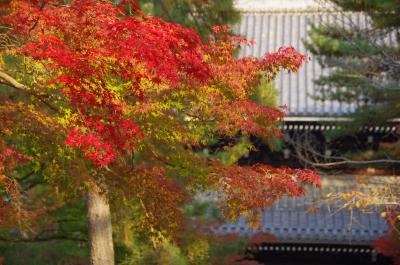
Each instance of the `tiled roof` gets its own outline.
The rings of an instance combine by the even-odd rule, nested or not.
[[[293,243],[297,242],[306,243],[351,244],[368,245],[376,238],[384,236],[387,232],[388,228],[385,221],[378,212],[368,214],[364,214],[357,209],[352,212],[343,209],[339,211],[342,204],[336,206],[323,204],[319,210],[315,212],[309,212],[310,208],[321,204],[321,200],[329,193],[336,192],[344,193],[354,190],[355,178],[348,176],[343,177],[332,176],[324,178],[323,189],[312,189],[307,196],[296,198],[284,198],[277,203],[272,207],[263,213],[262,222],[260,229],[249,229],[246,223],[245,217],[240,218],[237,222],[233,223],[232,222],[219,226],[216,232],[219,234],[236,233],[249,236],[261,231],[274,235],[278,240],[278,242],[289,243]],[[359,190],[365,192],[367,188]]]
[[[307,54],[303,41],[309,39],[309,30],[312,22],[316,24],[329,22],[342,23],[346,23],[349,19],[363,28],[367,23],[367,17],[360,13],[356,13],[346,14],[327,11],[318,11],[306,9],[295,10],[282,8],[277,11],[247,12],[242,12],[242,19],[240,24],[236,29],[237,33],[249,39],[255,41],[255,45],[250,47],[243,47],[240,53],[241,56],[249,56],[260,57],[267,52],[276,51],[279,47],[286,46],[292,46],[302,53]],[[288,106],[288,116],[343,116],[348,113],[354,111],[354,106],[334,101],[320,101],[312,98],[317,95],[317,88],[313,81],[327,72],[321,68],[316,59],[311,57],[311,60],[302,67],[298,73],[293,74],[285,73],[281,73],[275,82],[275,86],[279,93],[279,104]]]
[[[316,0],[235,0],[235,7],[243,12],[252,12],[286,10],[297,10],[295,11],[304,10],[314,10],[323,9],[325,10],[330,7],[327,3]]]
[[[331,7],[318,4],[315,0],[302,0],[298,2],[290,0],[273,1],[269,0],[261,1],[258,6],[256,0],[248,1],[242,0],[237,3],[242,10],[242,19],[235,31],[240,35],[254,41],[256,45],[243,47],[240,52],[240,56],[248,56],[261,57],[267,52],[272,52],[283,46],[291,46],[303,54],[308,54],[303,41],[309,40],[309,31],[312,24],[329,24],[334,23],[347,27],[366,29],[370,24],[370,18],[362,13],[349,13],[339,12]],[[291,74],[282,72],[275,81],[275,86],[279,93],[279,104],[288,106],[288,116],[307,117],[345,116],[355,110],[355,105],[330,100],[324,101],[314,99],[318,94],[318,90],[314,80],[328,73],[327,69],[323,69],[313,56],[309,54],[312,60],[304,64],[298,73]],[[370,36],[371,40],[377,43],[385,43],[393,47],[398,46],[396,42],[396,31],[385,35],[379,34]]]

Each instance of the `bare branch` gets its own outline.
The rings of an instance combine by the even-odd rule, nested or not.
[[[310,140],[307,135],[301,139],[295,140],[288,136],[286,139],[294,148],[298,159],[299,159],[306,164],[319,168],[331,168],[336,166],[345,165],[362,165],[385,164],[400,164],[400,160],[390,159],[363,160],[352,160],[345,157],[337,156],[327,156],[322,154],[313,147]]]

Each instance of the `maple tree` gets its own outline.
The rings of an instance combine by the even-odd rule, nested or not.
[[[398,212],[392,211],[388,216],[388,222],[392,225],[389,227],[390,231],[386,237],[377,239],[371,244],[377,252],[387,257],[392,258],[394,265],[400,264],[400,248],[399,223],[399,219]]]
[[[251,44],[242,38],[229,35],[227,26],[214,27],[214,33],[207,42],[203,42],[195,31],[145,15],[137,9],[135,1],[122,1],[118,6],[105,1],[15,0],[3,6],[5,14],[1,19],[6,29],[1,50],[3,57],[0,74],[4,95],[1,99],[0,114],[2,125],[1,137],[3,145],[16,162],[25,155],[31,162],[25,165],[18,163],[19,167],[45,166],[45,180],[61,194],[68,197],[88,191],[88,209],[92,264],[114,264],[109,203],[134,202],[142,214],[142,222],[154,236],[169,235],[180,228],[181,206],[187,196],[203,190],[217,190],[224,194],[220,198],[227,217],[234,218],[241,214],[249,214],[249,222],[257,223],[260,211],[284,195],[297,196],[304,194],[303,184],[319,184],[319,176],[312,171],[274,168],[263,165],[241,167],[235,164],[226,166],[218,160],[203,156],[198,152],[214,138],[255,135],[266,140],[281,135],[277,127],[283,116],[282,110],[259,105],[250,99],[261,77],[271,81],[282,68],[295,72],[306,58],[291,48],[282,48],[259,59],[248,57],[237,59],[234,55],[237,47]],[[6,186],[4,179],[17,179],[18,170],[3,173],[1,185]],[[18,189],[6,191],[17,196]]]

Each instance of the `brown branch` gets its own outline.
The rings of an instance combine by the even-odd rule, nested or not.
[[[40,17],[37,17],[35,21],[31,27],[28,32],[31,33],[36,27],[37,26],[40,19]],[[42,11],[44,8],[46,4],[46,1],[44,1],[40,4],[39,11]]]
[[[19,181],[23,181],[27,179],[35,173],[36,172],[32,170],[32,171],[29,172],[25,175],[20,178],[16,178],[17,180],[17,181],[21,182]]]
[[[46,183],[41,180],[35,180],[37,181],[33,181],[27,185],[27,186],[22,189],[23,192],[26,192],[40,185]]]
[[[342,165],[347,165],[351,164],[356,165],[361,165],[380,164],[386,163],[393,164],[399,164],[400,160],[381,159],[379,160],[359,160],[361,161],[355,160],[346,160],[333,162],[319,163],[313,162],[310,160],[306,159],[302,156],[297,153],[298,154],[300,159],[305,162],[313,166],[318,167],[327,168]]]
[[[177,167],[182,169],[186,169],[186,168],[180,165],[178,165],[171,163],[164,159],[159,156],[155,151],[150,148],[150,150],[149,148],[151,154],[153,155],[155,159],[163,163],[168,166],[176,168]]]
[[[6,73],[4,71],[0,70],[0,83],[7,85],[34,97],[36,98],[51,109],[52,110],[56,112],[59,112],[59,108],[46,101],[45,97],[36,93],[29,87],[25,85],[20,83],[12,77]]]
[[[295,150],[297,156],[301,161],[314,167],[329,168],[341,165],[360,165],[383,164],[400,164],[400,160],[388,159],[364,160],[352,160],[345,157],[333,156],[328,156],[324,155],[317,151],[309,144],[308,137],[302,141],[296,141],[287,136],[287,141],[292,144]],[[326,162],[320,162],[319,158],[326,160],[331,160],[333,159],[338,161]]]

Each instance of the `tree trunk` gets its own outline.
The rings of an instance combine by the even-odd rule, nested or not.
[[[112,228],[111,219],[110,208],[109,204],[106,199],[103,195],[99,194],[97,187],[95,189],[88,191],[88,219],[89,231],[90,253],[90,265],[114,265],[114,254],[112,234]]]

